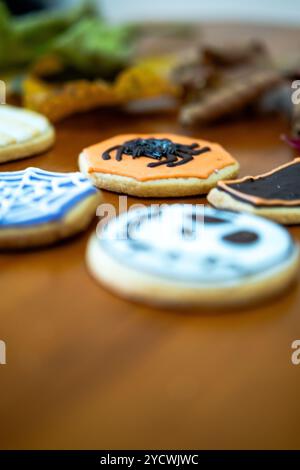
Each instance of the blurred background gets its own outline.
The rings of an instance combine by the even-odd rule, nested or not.
[[[145,18],[152,19],[176,19],[197,21],[214,20],[241,20],[258,22],[289,23],[299,24],[300,18],[299,0],[252,0],[251,2],[236,0],[213,0],[209,1],[197,0],[153,0],[150,2],[143,2],[136,0],[106,0],[102,2],[104,11],[108,18],[114,21],[121,21],[128,18],[141,19]],[[65,0],[70,2],[75,0]]]
[[[207,2],[194,0],[152,0],[147,2],[134,0],[0,0],[0,80],[5,82],[9,100],[17,100],[22,105],[46,115],[51,121],[56,122],[74,114],[108,106],[126,111],[177,110],[179,124],[186,126],[210,124],[248,112],[256,114],[269,108],[284,113],[288,106],[288,114],[295,113],[290,108],[290,81],[300,78],[300,36],[297,28],[300,24],[299,2],[295,0],[255,0],[249,3],[236,0],[211,0]],[[293,132],[298,135],[298,124]]]
[[[230,20],[245,21],[280,24],[293,24],[298,25],[300,22],[300,9],[298,0],[253,0],[250,2],[242,2],[239,0],[213,0],[209,1],[189,0],[181,1],[183,0],[153,0],[150,2],[135,0],[96,0],[96,3],[101,4],[101,8],[105,16],[110,20],[114,22],[120,22],[129,20],[154,19],[175,19],[196,21],[215,20]],[[9,7],[16,13],[22,13],[29,9],[36,9],[47,6],[52,8],[57,6],[64,7],[71,6],[77,4],[81,0],[25,0],[27,1],[5,0]]]

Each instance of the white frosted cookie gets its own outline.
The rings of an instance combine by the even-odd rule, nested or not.
[[[271,221],[255,216],[211,209],[199,205],[181,204],[173,204],[154,209],[150,207],[130,211],[108,222],[101,231],[90,239],[87,251],[87,264],[92,275],[109,288],[126,297],[151,304],[165,304],[173,306],[196,305],[214,305],[221,306],[253,302],[280,292],[292,281],[298,270],[299,251],[287,230]]]
[[[20,108],[8,105],[0,105],[0,163],[31,156],[42,152],[46,150],[54,143],[55,137],[54,129],[47,118],[35,112]]]
[[[10,249],[47,245],[77,233],[85,229],[95,215],[97,207],[101,199],[100,191],[96,190],[89,181],[80,173],[57,173],[45,171],[37,168],[28,168],[24,171],[10,172],[0,172],[0,249]]]
[[[236,160],[219,144],[180,135],[168,134],[131,134],[127,135],[119,135],[84,149],[79,158],[79,168],[98,188],[143,197],[173,197],[205,194],[221,180],[236,176],[239,166]]]
[[[237,180],[219,182],[216,188],[212,189],[208,196],[208,201],[217,208],[241,211],[263,216],[284,224],[300,224],[300,158],[297,158],[292,161],[278,167],[267,173],[260,175],[254,177],[250,176]]]

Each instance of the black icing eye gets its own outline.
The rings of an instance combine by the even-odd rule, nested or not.
[[[247,244],[251,244],[255,242],[259,239],[259,237],[256,232],[248,231],[236,231],[238,232],[233,232],[227,235],[223,236],[223,240],[224,240],[231,243],[238,244],[246,245]]]
[[[193,215],[187,216],[194,222],[198,222],[210,224],[219,224],[228,223],[228,220],[218,217],[213,216],[192,214]]]

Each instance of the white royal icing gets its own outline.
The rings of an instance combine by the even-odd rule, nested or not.
[[[49,122],[45,117],[34,112],[19,108],[7,105],[0,105],[0,147],[6,146],[12,144],[25,142],[46,132],[49,128]]]
[[[0,172],[0,229],[18,226],[31,225],[51,222],[59,220],[80,201],[97,192],[90,181],[79,172],[71,173],[64,173],[50,172],[36,168],[29,168],[23,171],[11,172]]]
[[[151,208],[139,209],[125,213],[109,222],[100,234],[99,242],[108,254],[123,264],[142,272],[146,272],[164,278],[187,282],[199,282],[209,286],[219,283],[228,283],[242,280],[251,275],[257,275],[276,267],[294,253],[295,246],[287,230],[271,221],[255,216],[206,208],[200,205],[176,204],[153,210],[154,217],[150,218]],[[235,242],[237,234],[243,237],[244,243]],[[203,214],[206,218],[203,224]]]

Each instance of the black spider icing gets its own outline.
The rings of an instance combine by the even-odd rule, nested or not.
[[[103,152],[102,157],[105,161],[111,159],[110,153],[116,149],[116,160],[121,162],[123,154],[132,156],[133,158],[146,157],[159,161],[157,162],[150,163],[146,166],[153,168],[161,165],[165,165],[168,167],[175,167],[189,162],[196,156],[210,151],[210,147],[202,147],[201,149],[197,143],[193,143],[190,145],[186,145],[174,142],[169,139],[144,138],[137,138],[125,142],[121,145],[117,145],[110,148]]]

